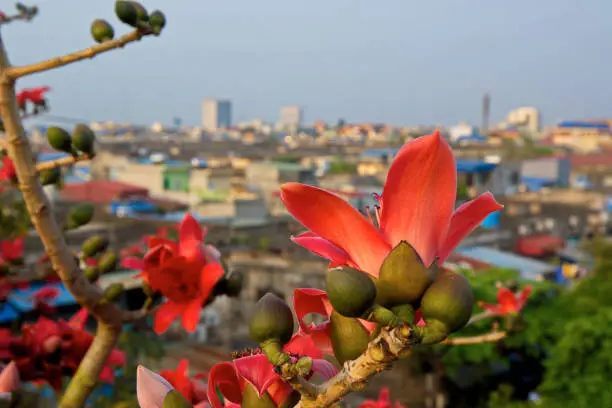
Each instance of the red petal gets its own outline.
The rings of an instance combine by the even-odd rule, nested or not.
[[[478,302],[478,306],[485,310],[487,312],[492,315],[500,315],[504,314],[504,312],[501,307],[501,306],[497,304],[493,304],[482,302]]]
[[[323,352],[316,346],[314,342],[310,336],[306,336],[300,333],[296,333],[286,345],[285,344],[284,350],[285,352],[299,355],[306,356],[317,359],[323,358]]]
[[[213,408],[223,408],[223,404],[219,399],[217,393],[217,388],[226,400],[235,404],[241,404],[242,400],[242,394],[239,379],[235,368],[233,364],[228,362],[222,362],[213,366],[209,374],[208,390],[207,394],[210,402]]]
[[[168,301],[166,303],[161,305],[157,311],[155,315],[154,322],[154,330],[157,334],[161,334],[167,331],[172,322],[184,311],[185,306]]]
[[[315,234],[327,240],[336,246],[343,249],[362,270],[377,276],[381,265],[390,249],[374,226],[367,221],[360,213],[347,202],[341,198],[322,189],[297,183],[288,183],[281,186],[281,198],[287,209],[298,221]]]
[[[121,265],[123,268],[135,270],[141,270],[144,268],[144,264],[143,260],[135,257],[126,257],[128,258],[124,258],[121,262]]]
[[[385,404],[389,404],[390,402],[389,388],[387,387],[383,387],[380,392],[379,395],[378,401]]]
[[[88,313],[87,309],[83,308],[81,308],[76,314],[71,317],[68,321],[69,326],[76,330],[83,330],[85,326],[86,322],[88,318]]]
[[[299,288],[294,290],[293,301],[294,310],[301,330],[308,333],[310,326],[303,321],[304,317],[310,314],[317,314],[325,316],[329,318],[333,309],[328,299],[326,292],[320,289],[304,288]]]
[[[267,391],[270,396],[276,407],[281,407],[286,401],[294,391],[293,387],[286,383],[280,380],[271,384],[267,389]]]
[[[201,246],[203,239],[203,232],[199,223],[191,214],[187,213],[179,225],[179,251],[180,255],[191,258],[201,255]]]
[[[274,368],[265,355],[260,354],[239,358],[233,361],[239,375],[249,382],[257,391],[260,398],[272,383],[281,379],[274,371]]]
[[[350,262],[350,257],[345,251],[331,243],[325,239],[320,237],[306,236],[302,235],[295,237],[290,237],[291,241],[307,249],[320,257],[330,260],[333,265],[332,267],[344,265],[348,265]]]
[[[185,308],[181,318],[181,322],[186,331],[190,332],[194,332],[200,320],[202,305],[201,299],[196,299],[198,300],[193,301]]]
[[[115,372],[112,368],[108,366],[104,366],[101,372],[99,377],[100,381],[104,382],[105,383],[110,384],[114,383],[115,376]]]
[[[114,366],[122,367],[126,365],[126,355],[123,351],[119,350],[112,350],[107,360],[107,364]]]
[[[220,279],[224,276],[225,272],[223,268],[220,264],[216,263],[209,263],[204,266],[201,271],[200,286],[200,295],[202,302],[208,299],[213,289]]]
[[[532,286],[527,286],[519,293],[518,298],[518,303],[517,301],[518,310],[521,310],[524,306],[529,298],[532,292],[533,288]]]
[[[445,239],[437,254],[440,265],[444,261],[464,238],[470,233],[490,214],[504,208],[497,202],[491,193],[485,193],[473,200],[462,205],[453,213],[448,231]]]
[[[421,137],[403,146],[392,163],[382,194],[384,209],[381,213],[381,230],[393,248],[403,240],[408,241],[415,249],[425,264],[429,266],[434,260],[437,250],[443,241],[454,209],[456,197],[457,175],[455,160],[450,147],[437,131],[430,135]]]

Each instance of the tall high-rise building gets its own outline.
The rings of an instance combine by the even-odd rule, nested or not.
[[[487,132],[488,131],[489,123],[490,112],[491,98],[489,93],[485,93],[483,97],[482,106],[482,127],[481,131],[483,132]]]
[[[280,115],[279,126],[286,129],[296,129],[300,127],[302,122],[302,108],[298,106],[286,106],[281,108]]]
[[[227,100],[223,100],[205,99],[202,104],[202,124],[205,130],[214,131],[223,128],[229,128],[232,124],[231,105],[231,101]]]

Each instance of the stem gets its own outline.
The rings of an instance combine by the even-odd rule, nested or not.
[[[473,315],[470,319],[466,325],[467,326],[471,325],[480,321],[493,317],[493,315],[486,311],[481,313]]]
[[[129,43],[138,41],[144,36],[151,33],[144,29],[137,29],[115,40],[111,40],[73,53],[24,66],[18,67],[11,67],[6,70],[6,76],[10,79],[14,80],[21,77],[50,70],[83,60],[93,58],[99,54],[123,47]]]
[[[84,154],[77,156],[70,156],[62,158],[56,160],[41,162],[36,164],[36,171],[39,173],[43,171],[50,170],[60,167],[66,167],[81,161],[85,161],[90,159],[89,155]]]
[[[468,345],[479,344],[483,343],[496,342],[501,340],[507,336],[507,332],[503,331],[501,332],[491,332],[486,334],[475,336],[470,337],[466,337],[448,338],[441,342],[441,344],[450,345]]]
[[[79,408],[84,407],[89,396],[97,385],[100,374],[110,354],[116,345],[120,334],[121,328],[107,325],[103,323],[99,323],[96,335],[84,358],[81,362],[75,374],[72,378],[57,408]]]

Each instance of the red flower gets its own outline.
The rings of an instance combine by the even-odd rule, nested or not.
[[[357,408],[392,408],[392,405],[390,401],[389,388],[385,387],[381,389],[378,400],[367,400],[360,404]],[[405,406],[396,401],[394,408],[406,408]]]
[[[325,354],[333,355],[332,345],[329,331],[330,319],[333,308],[328,298],[327,294],[324,290],[309,288],[299,288],[294,290],[293,302],[293,306],[299,326],[298,336],[305,336],[310,338],[317,347]],[[319,324],[312,323],[308,324],[303,320],[309,314],[315,314],[325,316],[327,320]],[[358,319],[363,326],[369,333],[373,332],[377,324],[362,319]]]
[[[491,304],[483,302],[479,302],[478,305],[491,315],[497,315],[501,316],[509,314],[516,314],[520,312],[525,305],[533,289],[531,286],[526,286],[523,290],[516,294],[507,288],[501,286],[498,290],[497,297],[497,304]]]
[[[39,87],[35,88],[20,90],[16,95],[17,103],[22,107],[27,101],[37,104],[43,101],[44,94],[52,89],[49,87]]]
[[[10,181],[16,179],[16,170],[13,161],[7,156],[2,157],[2,166],[0,169],[0,182]]]
[[[216,392],[217,388],[225,399],[225,406],[241,406],[243,393],[247,387],[253,387],[260,398],[267,394],[278,408],[294,393],[293,387],[282,380],[275,371],[273,366],[264,355],[255,350],[252,354],[238,358],[231,362],[224,362],[216,364],[210,371],[208,386],[208,398],[213,408],[220,408],[224,406],[221,402]],[[316,372],[326,380],[334,376],[338,372],[329,361],[321,359],[322,353],[308,337],[294,336],[290,342],[284,347],[284,352],[288,353],[296,360],[303,355],[313,358],[313,373]]]
[[[18,260],[23,257],[23,237],[19,237],[13,240],[4,240],[0,242],[0,258],[4,261],[9,262],[13,262]]]
[[[165,332],[176,318],[181,316],[181,323],[186,330],[191,332],[195,331],[199,319],[202,306],[209,297],[215,285],[224,276],[224,271],[218,261],[218,253],[211,245],[203,246],[204,232],[197,221],[191,215],[187,214],[179,225],[179,240],[178,244],[165,238],[151,237],[148,241],[149,250],[143,260],[131,258],[124,259],[122,263],[124,267],[135,267],[142,270],[142,277],[152,289],[161,293],[168,300],[158,310],[155,316],[154,325],[155,332],[159,334]]]
[[[55,308],[48,303],[60,295],[60,291],[57,287],[46,287],[39,290],[32,295],[33,300],[35,308],[40,312],[44,314],[51,314],[55,312]]]
[[[194,376],[194,379],[190,379],[188,375],[188,360],[184,359],[180,361],[176,370],[164,370],[158,373],[171,384],[171,386],[175,389],[184,397],[194,405],[199,404],[203,402],[207,402],[206,394],[207,386],[206,382],[201,380],[206,378],[206,375],[202,374],[198,374]]]
[[[457,178],[456,162],[450,147],[437,131],[406,144],[400,149],[389,170],[382,197],[376,196],[378,203],[376,214],[378,229],[347,202],[335,195],[322,189],[297,183],[287,183],[281,187],[281,197],[288,211],[310,231],[292,239],[296,243],[329,260],[335,265],[347,265],[364,271],[375,277],[379,276],[380,266],[393,247],[405,240],[413,246],[427,267],[437,258],[440,265],[466,235],[478,226],[487,215],[502,208],[489,192],[455,209]]]

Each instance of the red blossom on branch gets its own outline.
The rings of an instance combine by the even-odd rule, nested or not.
[[[188,360],[184,359],[180,361],[176,370],[163,370],[159,372],[159,375],[169,382],[171,386],[179,392],[188,401],[195,405],[195,408],[202,408],[209,403],[206,396],[207,390],[207,382],[202,380],[208,377],[204,374],[196,374],[193,379],[190,379],[188,375]]]
[[[357,407],[359,408],[407,408],[396,400],[395,405],[391,405],[389,388],[385,387],[381,389],[379,395],[378,400],[366,400]]]
[[[421,137],[403,146],[392,162],[381,197],[377,196],[376,221],[369,222],[351,205],[340,197],[320,188],[296,183],[287,183],[281,187],[281,198],[287,210],[310,231],[292,238],[293,241],[320,256],[330,260],[332,266],[346,265],[363,271],[377,278],[383,261],[394,247],[406,240],[417,252],[426,266],[430,266],[436,258],[441,265],[458,243],[480,224],[487,215],[502,208],[489,192],[455,209],[457,178],[456,162],[450,147],[437,131],[430,135]]]
[[[527,286],[517,293],[512,292],[510,289],[503,287],[499,287],[497,295],[497,304],[492,304],[483,302],[479,302],[478,305],[485,310],[488,314],[502,316],[510,314],[518,314],[522,309],[524,307],[532,292],[533,288],[532,286]]]

